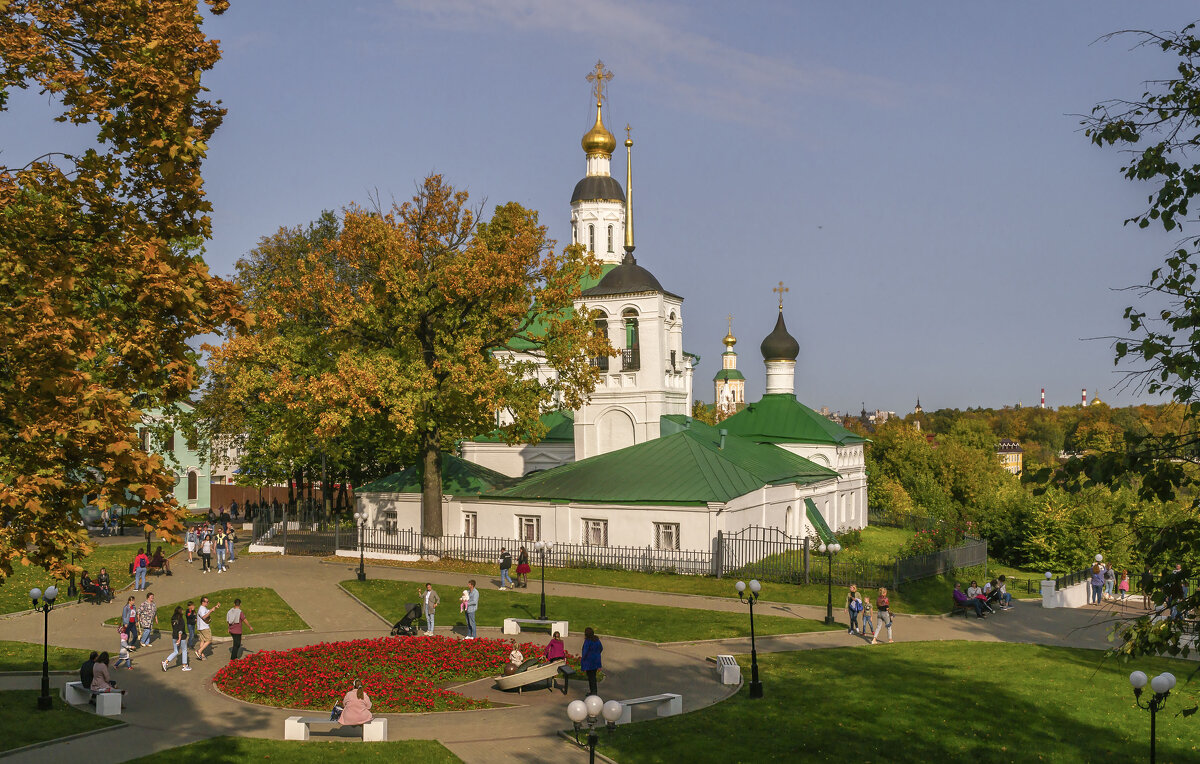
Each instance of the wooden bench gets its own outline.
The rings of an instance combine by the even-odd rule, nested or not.
[[[285,740],[292,740],[305,741],[310,739],[310,725],[346,726],[360,726],[362,730],[362,741],[367,742],[387,742],[387,719],[383,717],[377,717],[362,725],[342,725],[337,721],[333,721],[327,717],[310,717],[292,716],[285,719]]]
[[[657,706],[657,716],[664,717],[682,714],[682,695],[673,693],[664,693],[656,695],[618,701],[622,707],[622,714],[616,724],[627,724],[632,722],[632,705],[653,704]]]
[[[123,690],[116,690],[105,692],[95,692],[78,681],[66,683],[60,692],[60,697],[68,704],[74,706],[88,705],[94,698],[97,716],[116,716],[121,714]]]
[[[732,655],[718,655],[716,658],[716,669],[722,684],[727,685],[734,685],[740,683],[741,679],[741,673],[740,666]]]
[[[949,615],[952,617],[961,612],[966,617],[973,608],[968,606],[966,603],[961,603],[952,600],[952,609]]]
[[[525,686],[545,681],[548,689],[553,690],[555,679],[565,665],[565,661],[561,660],[539,665],[539,658],[531,658],[524,662],[520,668],[514,673],[500,676],[495,679],[495,688],[506,691],[516,688],[521,695]]]
[[[520,624],[534,624],[548,627],[551,633],[558,632],[561,638],[566,639],[568,636],[568,621],[560,621],[533,619],[505,618],[503,622],[503,627],[502,632],[506,635],[515,635],[521,633],[521,629]]]

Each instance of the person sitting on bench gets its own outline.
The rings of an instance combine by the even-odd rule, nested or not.
[[[364,692],[362,683],[360,679],[355,679],[351,690],[346,693],[341,704],[343,709],[338,721],[343,725],[363,725],[373,720],[373,716],[370,710],[372,706],[369,696]]]
[[[90,689],[94,678],[93,668],[98,656],[97,651],[91,651],[89,658],[81,664],[79,675],[80,677],[80,682],[83,687]]]
[[[98,598],[103,597],[103,592],[100,587],[93,582],[87,570],[81,572],[80,585],[80,590],[84,596],[94,596]]]
[[[954,601],[957,606],[974,609],[978,618],[984,618],[983,610],[985,605],[982,599],[968,596],[962,592],[961,585],[956,583],[953,593]]]
[[[110,578],[105,567],[101,567],[96,580],[96,584],[107,602],[112,602],[113,598],[113,593]]]
[[[163,571],[168,575],[172,575],[169,562],[163,554],[162,548],[160,544],[157,548],[152,558],[150,559],[148,567],[151,571],[157,569]]]
[[[502,673],[505,677],[516,673],[525,659],[519,648],[514,647],[509,656],[509,663],[504,666]]]
[[[118,690],[116,686],[116,682],[111,680],[109,673],[109,661],[110,657],[108,651],[103,651],[97,658],[92,667],[93,678],[89,689],[94,693],[117,692],[124,693],[124,690]]]
[[[550,641],[547,645],[544,651],[544,657],[547,662],[551,662],[565,659],[567,654],[559,632],[555,631]]]

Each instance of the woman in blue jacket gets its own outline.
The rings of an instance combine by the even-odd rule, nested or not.
[[[581,669],[586,672],[589,684],[589,694],[593,695],[597,694],[597,671],[602,668],[601,655],[603,648],[602,644],[591,627],[585,628],[581,660]]]

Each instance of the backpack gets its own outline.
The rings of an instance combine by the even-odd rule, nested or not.
[[[862,600],[856,599],[851,602],[851,611],[855,613],[861,612],[863,609],[863,605]]]

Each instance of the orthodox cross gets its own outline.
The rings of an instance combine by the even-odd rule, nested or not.
[[[597,103],[601,102],[604,96],[607,82],[613,78],[612,72],[605,70],[602,60],[598,60],[593,71],[586,76],[587,81],[593,83],[592,88],[593,95],[596,97]]]
[[[778,306],[780,311],[782,311],[783,303],[783,295],[790,291],[789,288],[785,287],[783,281],[778,282],[778,286],[772,289],[773,293],[778,293],[779,297]]]
[[[627,137],[627,140],[631,139],[631,127],[627,122],[627,124],[624,129],[626,133]]]
[[[732,318],[733,318],[732,314],[727,315],[728,327],[728,333],[732,335]]]

